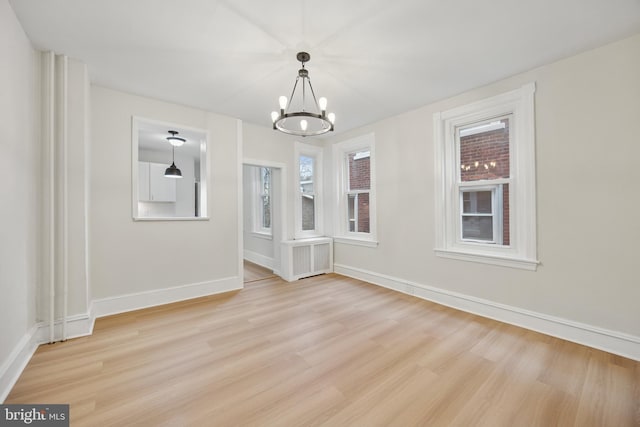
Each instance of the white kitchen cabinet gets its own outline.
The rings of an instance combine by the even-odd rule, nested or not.
[[[138,201],[150,201],[149,183],[149,162],[138,162]]]
[[[172,178],[166,178],[163,173],[170,165],[164,164],[140,161],[138,165],[138,193],[139,201],[164,202],[176,202],[176,180]]]

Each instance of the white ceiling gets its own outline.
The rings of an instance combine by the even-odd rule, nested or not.
[[[376,121],[618,39],[640,32],[640,0],[323,0],[9,0],[35,48],[59,52],[87,63],[94,84],[230,115],[256,124],[271,126],[270,112],[276,109],[278,95],[289,95],[300,64],[294,59],[297,52],[304,49],[312,55],[307,67],[317,95],[329,98],[329,110],[336,113],[336,131],[342,131]]]

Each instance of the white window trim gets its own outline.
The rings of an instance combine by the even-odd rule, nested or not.
[[[263,215],[262,192],[262,178],[261,169],[270,167],[262,166],[254,166],[252,172],[253,188],[254,190],[252,199],[253,205],[253,227],[252,234],[256,237],[268,239],[271,239],[272,235],[272,231],[271,227],[267,228],[263,227]]]
[[[295,189],[295,238],[297,239],[324,236],[324,225],[323,216],[324,212],[323,203],[323,148],[316,146],[299,142],[296,141],[294,148],[295,161],[294,159]],[[314,209],[314,230],[302,230],[302,196],[300,178],[300,156],[312,157],[315,159],[314,170],[314,194],[315,198]]]
[[[534,111],[535,83],[529,83],[515,90],[477,102],[434,114],[435,182],[435,215],[436,255],[456,259],[531,270],[536,270],[538,262],[536,252],[535,134]],[[460,208],[459,195],[457,185],[457,151],[455,133],[457,127],[513,113],[513,120],[509,127],[513,142],[511,146],[510,227],[510,247],[461,241],[457,234]]]
[[[370,247],[378,246],[377,235],[376,183],[375,150],[375,137],[373,132],[353,139],[334,144],[332,148],[333,164],[335,169],[334,198],[336,209],[334,209],[334,242]],[[370,166],[369,217],[370,233],[349,232],[347,226],[347,219],[346,183],[348,179],[348,164],[346,160],[346,154],[363,149],[370,151]]]

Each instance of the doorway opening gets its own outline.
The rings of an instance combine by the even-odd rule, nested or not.
[[[243,165],[243,251],[245,283],[280,275],[281,263],[281,244],[284,234],[284,197],[286,193],[284,189],[284,165],[263,161],[245,161]]]
[[[272,269],[266,268],[252,262],[248,261],[245,259],[243,263],[244,273],[244,284],[261,281],[278,277],[278,276],[274,274]]]

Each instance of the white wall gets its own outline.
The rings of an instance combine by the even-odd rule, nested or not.
[[[221,280],[229,284],[243,286],[239,281],[238,210],[238,155],[237,120],[232,118],[95,86],[91,88],[93,140],[91,150],[92,165],[91,184],[91,259],[90,270],[93,298],[101,299],[195,284],[215,282]],[[209,165],[208,210],[210,221],[133,221],[131,215],[131,128],[132,116],[139,116],[209,130]]]
[[[40,269],[40,204],[41,190],[39,130],[39,55],[32,47],[7,0],[0,0],[0,56],[4,64],[0,67],[0,116],[2,122],[2,135],[0,139],[2,162],[0,171],[0,403],[2,398],[3,376],[15,348],[36,322],[36,287],[41,278]]]
[[[89,98],[90,83],[86,65],[76,60],[68,59],[68,148],[67,152],[68,174],[68,204],[69,284],[68,315],[86,314],[89,309],[89,290],[86,266],[88,255],[88,236],[89,180],[90,163],[89,154],[90,103]]]
[[[640,289],[637,268],[640,237],[638,183],[640,179],[640,142],[638,131],[640,107],[640,35],[551,64],[333,138],[332,143],[375,131],[377,161],[378,233],[379,247],[371,248],[335,244],[335,263],[452,292],[634,336],[640,338]],[[434,157],[432,117],[435,113],[511,90],[535,80],[538,225],[538,257],[542,264],[534,272],[441,258],[434,256]]]

